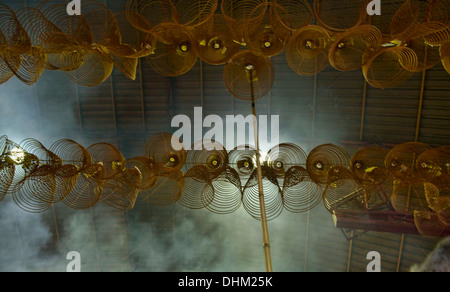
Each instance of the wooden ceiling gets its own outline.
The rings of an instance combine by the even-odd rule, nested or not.
[[[83,271],[264,271],[264,258],[260,223],[249,216],[242,207],[231,215],[216,215],[205,210],[195,211],[176,205],[168,207],[154,207],[139,199],[134,209],[125,213],[101,204],[89,210],[76,211],[59,204],[43,214],[25,214],[7,199],[0,203],[0,230],[2,234],[0,254],[0,271],[18,270],[33,271],[64,271],[67,264],[66,255],[69,251],[80,251]],[[86,146],[99,142],[116,144],[126,158],[141,156],[144,143],[151,135],[160,132],[172,132],[171,119],[178,114],[193,116],[194,107],[203,107],[204,115],[250,115],[250,103],[232,97],[223,83],[223,66],[212,66],[199,61],[187,74],[172,78],[159,76],[141,59],[136,80],[127,79],[118,69],[100,86],[87,88],[76,85],[59,72],[45,72],[37,83],[29,87],[14,79],[0,86],[0,133],[17,142],[27,138],[35,138],[48,145],[61,138],[70,138]],[[342,144],[352,155],[361,145],[394,145],[412,141],[424,142],[434,146],[450,145],[450,76],[440,63],[429,70],[417,73],[403,85],[392,89],[376,89],[367,84],[361,71],[340,72],[330,66],[315,76],[303,77],[293,73],[286,62],[286,57],[284,53],[272,58],[276,75],[273,88],[269,94],[257,102],[258,114],[280,115],[280,142],[297,143],[308,153],[316,146],[326,143]],[[374,232],[364,232],[350,241],[340,229],[335,228],[331,215],[320,205],[308,213],[292,214],[286,211],[269,224],[274,271],[360,272],[366,270],[368,252],[377,250],[381,255],[382,271],[408,271],[412,265],[423,261],[439,239],[425,236]],[[8,1],[13,8],[36,5],[34,1]],[[112,9],[119,9],[126,1],[109,0],[105,3]]]

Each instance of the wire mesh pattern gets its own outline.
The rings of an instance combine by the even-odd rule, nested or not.
[[[58,203],[77,210],[88,209],[100,203],[125,211],[132,210],[139,196],[151,205],[164,206],[179,204],[190,209],[205,209],[218,214],[230,214],[242,207],[253,218],[261,221],[261,214],[256,166],[257,152],[251,145],[244,145],[228,151],[219,143],[209,140],[196,142],[188,152],[178,138],[168,133],[158,133],[148,139],[144,146],[142,156],[125,159],[116,146],[106,143],[96,143],[86,148],[74,141],[66,139],[57,141],[47,148],[35,139],[26,139],[20,143],[13,142],[6,136],[0,137],[0,201],[10,196],[17,206],[30,213],[41,213]],[[300,146],[290,143],[284,143],[274,146],[265,157],[260,157],[262,168],[262,178],[267,220],[274,220],[285,211],[296,213],[308,212],[321,203],[331,213],[348,211],[352,214],[363,213],[368,210],[390,210],[414,215],[418,230],[426,234],[435,234],[449,225],[448,214],[450,210],[450,146],[433,148],[423,143],[412,142],[398,145],[392,148],[376,147],[362,148],[351,156],[341,146],[330,144],[319,145],[307,154]],[[171,147],[171,141],[175,143],[176,147]]]
[[[238,59],[243,49],[270,58],[283,52],[291,69],[301,76],[318,74],[329,64],[337,70],[346,71],[361,70],[369,84],[376,88],[388,88],[397,87],[413,76],[415,72],[429,69],[441,62],[449,72],[450,44],[449,22],[450,6],[448,1],[395,0],[384,3],[382,15],[369,16],[366,10],[368,1],[354,0],[337,1],[329,0],[316,0],[311,5],[308,1],[266,0],[149,0],[128,0],[122,10],[114,13],[98,0],[84,0],[82,16],[67,16],[65,3],[44,2],[35,7],[27,7],[14,11],[5,4],[0,4],[0,85],[15,76],[28,86],[36,83],[45,70],[62,71],[72,81],[82,86],[93,87],[105,82],[116,68],[128,78],[135,81],[139,59],[143,59],[155,71],[164,76],[173,77],[185,74],[200,60],[212,65],[225,65],[224,70],[229,70],[228,64]],[[225,73],[225,84],[234,83],[232,73]]]

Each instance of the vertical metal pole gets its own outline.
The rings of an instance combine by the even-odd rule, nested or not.
[[[253,117],[254,131],[255,143],[256,161],[258,182],[259,198],[261,215],[261,219],[263,236],[263,246],[265,257],[266,272],[273,272],[272,265],[270,246],[270,240],[269,235],[267,218],[265,206],[264,194],[262,178],[262,169],[260,159],[261,155],[259,147],[258,128],[258,123],[256,113],[256,107],[254,94],[253,77],[253,67],[251,71],[249,69],[251,91],[252,107]]]

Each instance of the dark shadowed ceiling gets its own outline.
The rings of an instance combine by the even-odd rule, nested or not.
[[[56,204],[44,214],[29,214],[22,211],[8,198],[0,203],[0,271],[66,271],[66,254],[70,251],[80,251],[83,271],[265,271],[261,224],[241,208],[233,214],[220,215],[204,210],[191,210],[177,204],[167,207],[153,207],[138,197],[135,207],[126,213],[100,203],[90,210],[78,211]],[[251,103],[233,97],[226,89],[223,79],[223,65],[215,66],[198,61],[192,70],[179,77],[164,77],[153,71],[145,61],[140,60],[136,80],[130,80],[117,70],[101,85],[91,88],[77,85],[60,72],[45,71],[36,85],[28,86],[14,78],[0,86],[0,132],[16,142],[33,137],[48,146],[58,139],[70,138],[86,146],[99,142],[115,144],[126,158],[140,156],[146,140],[155,133],[176,131],[171,126],[172,118],[181,114],[193,117],[194,107],[203,107],[203,115],[251,115]],[[336,143],[353,155],[360,147],[375,145],[390,146],[413,141],[423,142],[435,147],[450,144],[450,76],[440,63],[428,70],[416,73],[402,85],[391,89],[377,89],[366,83],[361,70],[342,72],[329,66],[316,75],[306,77],[295,74],[288,66],[285,52],[271,58],[275,73],[274,85],[269,94],[256,102],[259,115],[278,115],[280,119],[280,142],[296,143],[308,153],[316,146],[327,143]],[[350,241],[341,229],[335,228],[331,215],[321,204],[307,213],[295,214],[285,211],[269,224],[273,266],[274,271],[292,272],[313,271],[326,272],[365,271],[369,261],[365,258],[371,250],[381,254],[382,271],[408,271],[412,265],[422,262],[440,238],[398,233],[363,232]],[[14,9],[36,5],[38,1],[5,0]],[[124,0],[104,0],[110,9],[117,11],[126,4]]]

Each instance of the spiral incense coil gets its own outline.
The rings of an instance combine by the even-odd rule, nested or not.
[[[41,213],[47,210],[52,206],[56,188],[55,176],[52,167],[44,165],[34,171],[23,180],[14,188],[16,190],[12,193],[12,197],[16,205],[23,210],[30,213]]]
[[[173,18],[176,23],[187,26],[192,27],[197,27],[202,25],[210,19],[215,13],[218,7],[218,0],[171,0],[174,6],[173,13],[174,17]]]
[[[306,168],[312,180],[317,183],[322,185],[327,184],[328,180],[328,172],[332,167],[337,166],[344,166],[346,167],[350,165],[350,157],[348,153],[342,148],[336,145],[329,144],[325,144],[317,147],[313,149],[307,157]]]
[[[256,153],[254,147],[247,145],[243,145],[237,147],[228,153],[229,166],[236,170],[242,182],[246,182],[250,177],[253,172],[256,168]]]
[[[433,21],[427,21],[429,22],[421,23],[418,32],[424,39],[426,44],[430,46],[440,46],[450,40],[449,24],[445,24],[441,22]]]
[[[441,62],[440,49],[438,46],[431,46],[427,44],[423,36],[415,36],[406,39],[401,45],[404,46],[414,51],[417,56],[417,66],[413,68],[413,72],[420,72],[430,69],[440,62]]]
[[[146,59],[150,66],[156,72],[163,76],[172,77],[183,75],[192,69],[198,58],[198,54],[195,47],[192,33],[186,27],[171,23],[163,23],[154,28],[154,33],[159,37],[153,54],[148,56]]]
[[[359,150],[357,153],[355,153],[351,160],[350,168],[357,181],[365,187],[376,186],[381,184],[385,181],[391,176],[390,172],[386,169],[385,164],[385,159],[390,150],[386,148],[380,147],[370,147]]]
[[[229,61],[240,49],[241,45],[235,42],[231,36],[225,22],[225,20],[222,14],[215,14],[210,20],[203,25],[199,26],[194,29],[194,38],[197,51],[200,59],[208,64],[217,65],[222,65]]]
[[[15,164],[11,163],[6,162],[0,155],[0,201],[2,201],[5,197],[13,181],[15,172]]]
[[[154,162],[161,173],[167,173],[176,172],[181,169],[184,165],[186,161],[186,157],[187,153],[182,143],[179,138],[169,133],[158,133],[149,138],[145,143],[143,152],[144,156],[148,157],[153,158]]]
[[[102,194],[102,187],[104,183],[105,169],[103,165],[99,164],[90,164],[81,171],[78,176],[77,180],[69,194],[66,195],[62,201],[67,207],[78,210],[83,210],[91,208],[99,202]]]
[[[127,169],[123,171],[125,172],[117,173],[112,177],[106,180],[102,186],[102,194],[101,201],[106,204],[116,209],[124,211],[129,211],[134,207],[139,191],[134,185],[139,185],[141,180],[141,175],[137,169]]]
[[[364,207],[368,210],[375,210],[384,207],[389,204],[393,191],[394,183],[394,179],[392,175],[391,175],[381,183],[376,185],[362,185],[364,188]]]
[[[18,55],[28,52],[31,48],[31,41],[29,36],[23,27],[18,18],[16,14],[9,6],[4,4],[0,4],[0,31],[4,41],[7,41],[1,44],[7,45],[11,51]]]
[[[54,169],[59,167],[62,165],[62,161],[60,157],[46,148],[38,141],[35,139],[30,138],[26,139],[20,143],[20,148],[24,150],[26,152],[34,155],[38,158],[40,162],[53,167]]]
[[[145,189],[140,192],[140,196],[151,205],[160,206],[168,206],[179,201],[183,194],[184,187],[182,179],[184,174],[181,170],[168,174],[162,174],[156,177],[154,184],[149,188]]]
[[[421,175],[416,165],[416,162],[419,156],[426,151],[430,150],[432,148],[430,146],[424,143],[416,142],[411,142],[399,145],[393,148],[386,156],[385,160],[385,164],[386,168],[390,171],[395,178],[405,183],[413,183],[423,181],[424,179]]]
[[[450,74],[450,41],[441,45],[440,50],[441,61],[443,66],[448,73]]]
[[[215,194],[213,185],[208,173],[208,168],[203,165],[196,165],[187,171],[179,182],[183,186],[182,195],[178,202],[185,207],[191,209],[202,209],[208,206],[213,202]]]
[[[416,166],[418,171],[423,178],[428,182],[433,184],[442,190],[446,189],[450,189],[450,146],[442,146],[435,149],[426,150],[421,154],[418,157],[416,161]]]
[[[341,1],[327,0],[314,0],[314,10],[316,18],[318,24],[331,31],[343,31],[354,28],[361,24],[365,19],[367,15],[365,1],[355,0],[345,0]]]
[[[384,48],[375,53],[367,55],[363,61],[363,73],[367,82],[372,86],[376,88],[392,88],[400,85],[406,82],[414,73],[418,66],[418,58],[416,53],[412,49],[402,46],[398,47],[392,47]]]
[[[252,30],[263,22],[269,3],[267,0],[223,0],[221,4],[221,11],[224,16],[232,37],[235,41],[243,45],[246,45],[245,34],[246,30]]]
[[[320,203],[322,198],[321,196],[323,191],[322,187],[311,180],[305,168],[301,166],[294,166],[289,168],[285,174],[284,182],[282,192],[284,208],[290,212],[295,213],[301,213],[306,212],[314,208]]]
[[[421,235],[427,236],[440,237],[444,236],[445,231],[448,227],[447,219],[444,221],[440,218],[434,212],[424,211],[414,211],[414,222],[417,229]]]
[[[194,149],[187,152],[186,165],[189,169],[194,167],[200,165],[204,166],[208,176],[211,179],[218,177],[226,168],[228,164],[228,155],[227,151],[223,145],[218,142],[209,140],[202,140],[195,143],[194,144],[191,149]],[[200,172],[192,172],[188,174],[193,177],[194,174]],[[203,149],[201,150],[195,150],[197,149]]]
[[[359,185],[351,173],[347,168],[340,166],[332,166],[328,172],[327,183],[325,189],[322,195],[322,198],[325,208],[331,213],[338,210],[341,211],[346,210],[363,211],[366,197],[365,195],[364,188]]]
[[[9,138],[5,135],[1,136],[0,137],[0,158],[4,155],[7,149],[8,139]]]
[[[125,159],[120,151],[114,145],[107,143],[97,143],[88,147],[87,150],[91,155],[92,163],[97,164],[97,163],[102,164],[105,168],[105,180],[113,177],[125,170]]]
[[[391,26],[390,33],[393,39],[399,39],[401,40],[410,35],[412,30],[414,29],[419,20],[420,9],[420,5],[418,0],[405,0],[402,4],[397,10],[391,20]]]
[[[61,202],[65,197],[69,195],[77,182],[79,175],[80,175],[77,166],[70,164],[66,164],[68,165],[63,165],[55,169],[54,173],[55,175],[56,188],[55,189],[54,203]]]
[[[211,182],[214,190],[214,197],[211,203],[207,204],[206,208],[210,211],[217,214],[230,214],[238,210],[241,205],[242,195],[241,185],[241,181],[239,175],[236,170],[228,166],[222,173]]]
[[[282,35],[286,33],[291,34],[304,27],[311,24],[314,18],[314,14],[312,9],[308,1],[302,0],[298,1],[280,0],[272,0],[270,8],[270,12],[273,28]]]
[[[312,25],[302,28],[295,33],[294,34],[287,45],[286,52],[286,56],[289,67],[297,74],[303,76],[309,76],[321,72],[329,63],[328,54],[331,41],[330,36],[326,30],[321,27]]]
[[[162,0],[150,0],[146,1],[138,0],[128,0],[126,4],[125,12],[128,20],[131,25],[144,32],[151,33],[153,32],[154,27],[161,23],[167,22],[171,22],[173,19],[173,13],[174,7],[172,1]]]
[[[329,60],[331,65],[336,69],[342,71],[350,71],[362,68],[363,57],[368,51],[377,49],[381,46],[382,40],[382,34],[376,27],[369,25],[362,25],[336,36],[336,39],[332,45],[329,54]]]
[[[282,178],[286,173],[292,166],[304,166],[306,163],[307,155],[303,149],[296,145],[291,143],[284,143],[276,146],[271,149],[268,153],[265,159],[267,164],[274,172],[278,178]]]
[[[399,212],[404,212],[425,211],[429,210],[427,199],[427,194],[434,197],[439,196],[439,191],[437,187],[432,184],[424,182],[415,182],[410,184],[397,180],[394,183],[393,193],[391,199],[391,204],[394,209]]]
[[[374,26],[382,33],[383,37],[383,42],[388,43],[394,39],[391,35],[391,23],[394,17],[394,16],[402,5],[405,0],[398,1],[386,1],[382,6],[382,11],[381,15],[376,15],[370,16],[369,14],[367,21],[364,23]]]
[[[140,181],[136,181],[132,179],[129,180],[131,184],[135,187],[139,189],[144,190],[152,188],[155,184],[157,180],[159,175],[161,174],[153,158],[147,157],[141,156],[143,157],[137,157],[131,158],[126,160],[124,164],[127,170],[135,169],[139,172],[142,177]],[[124,175],[127,176],[127,173]]]
[[[265,96],[272,88],[274,80],[274,71],[272,63],[270,59],[261,53],[256,51],[244,50],[234,56],[225,67],[224,72],[224,78],[225,84],[229,92],[234,96],[240,99],[249,101],[253,100],[255,101]]]
[[[263,186],[264,197],[267,219],[269,221],[276,219],[283,212],[283,202],[281,189],[275,176],[268,167],[263,167],[262,188]],[[260,197],[257,170],[255,170],[244,187],[242,201],[243,206],[247,213],[257,220],[261,220]]]
[[[79,171],[83,170],[84,168],[89,167],[92,163],[92,159],[91,155],[88,150],[81,145],[74,141],[69,139],[61,139],[52,144],[49,149],[50,151],[62,159],[63,164],[71,164],[76,166]]]

